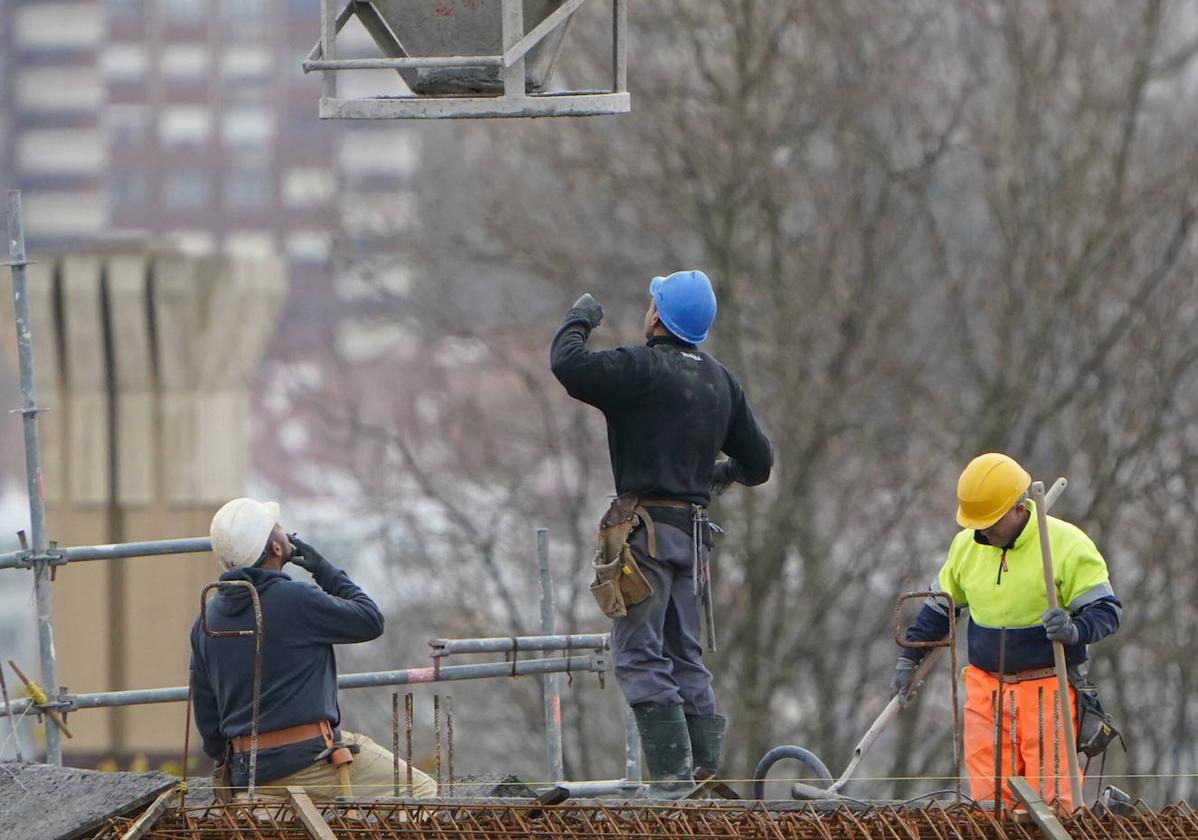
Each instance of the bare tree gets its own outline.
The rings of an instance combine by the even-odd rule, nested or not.
[[[1060,508],[1105,550],[1128,615],[1122,634],[1101,646],[1096,671],[1131,740],[1126,772],[1183,773],[1194,766],[1186,650],[1194,589],[1195,363],[1198,359],[1194,271],[1195,99],[1183,97],[1195,64],[1193,3],[1144,0],[1130,22],[1124,4],[1083,0],[880,3],[661,0],[635,14],[634,114],[616,119],[423,126],[419,225],[396,231],[391,255],[345,250],[345,266],[373,285],[371,317],[402,325],[410,338],[401,354],[339,375],[328,429],[346,432],[335,449],[392,538],[421,558],[396,567],[430,621],[450,632],[514,632],[531,628],[531,527],[552,527],[564,625],[575,631],[603,626],[583,595],[593,527],[611,490],[600,416],[564,396],[546,369],[547,340],[573,296],[589,289],[609,307],[595,344],[635,341],[651,275],[697,265],[714,277],[721,307],[709,348],[740,376],[780,456],[775,477],[761,490],[733,490],[712,507],[729,532],[716,558],[720,651],[711,657],[720,699],[732,717],[729,775],[744,778],[765,749],[781,741],[805,744],[839,767],[882,704],[896,648],[890,638],[894,596],[932,580],[952,533],[952,480],[969,457],[991,448],[1012,452],[1045,480],[1065,472],[1073,483]],[[879,777],[943,777],[952,767],[944,680],[910,710],[868,770]],[[610,772],[619,723],[581,691],[568,751],[577,775]],[[411,286],[395,291],[378,265],[402,257],[414,266]],[[585,74],[597,59],[583,50],[568,56],[562,72]],[[581,17],[571,36],[582,43],[605,22]],[[1179,778],[1155,787],[1157,798],[1186,794]],[[860,795],[883,796],[892,785],[861,782]],[[536,721],[536,693],[525,694],[526,722]],[[1170,617],[1143,622],[1146,604]]]

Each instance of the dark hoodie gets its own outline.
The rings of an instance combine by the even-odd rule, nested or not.
[[[384,620],[376,604],[344,572],[325,560],[312,574],[319,587],[293,580],[283,572],[259,568],[239,568],[221,574],[220,581],[251,581],[259,594],[263,623],[263,670],[261,684],[259,732],[266,732],[323,720],[339,725],[336,664],[332,645],[368,641],[382,635]],[[255,641],[252,637],[211,639],[202,632],[198,616],[191,633],[195,717],[205,753],[215,761],[223,757],[228,738],[251,733]],[[287,776],[311,764],[325,744],[318,739],[258,751],[257,783],[265,783]],[[254,617],[251,596],[245,588],[227,588],[209,600],[206,609],[209,630],[253,629]],[[234,787],[248,786],[249,752],[235,756],[230,768]]]

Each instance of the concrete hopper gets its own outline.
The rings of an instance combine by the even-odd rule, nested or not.
[[[611,10],[611,86],[583,90],[547,91],[572,15],[589,2],[602,6],[603,0],[328,0],[321,0],[321,37],[303,64],[305,72],[319,71],[322,75],[321,118],[361,119],[574,116],[623,113],[630,109],[626,75],[627,0],[607,0]],[[338,93],[338,72],[381,69],[397,70],[412,94],[348,98]],[[381,54],[377,57],[339,57],[336,34],[355,16],[369,34]]]
[[[374,0],[374,4],[407,54],[414,57],[439,57],[497,55],[503,54],[501,4],[493,0]],[[486,67],[435,67],[418,69],[409,83],[415,94],[431,96],[462,95],[500,95],[504,91],[500,67]],[[546,88],[568,27],[568,17],[566,22],[556,27],[525,55],[525,81],[528,92],[540,92]],[[522,0],[525,30],[531,30],[562,5],[565,0]],[[388,49],[386,40],[376,28],[372,34],[381,49]]]

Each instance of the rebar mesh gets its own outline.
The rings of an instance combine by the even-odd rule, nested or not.
[[[703,802],[660,804],[621,802],[556,805],[428,802],[407,803],[323,803],[317,804],[335,837],[377,840],[492,840],[619,837],[637,839],[670,837],[715,840],[722,838],[775,838],[779,840],[925,840],[1039,840],[1043,835],[1023,814],[998,814],[971,806],[843,808],[821,810],[809,805]],[[296,818],[290,805],[254,806],[238,804],[172,810],[143,837],[150,840],[310,840],[310,836]],[[1100,815],[1086,809],[1061,820],[1071,837],[1081,840],[1108,838],[1198,840],[1198,816],[1183,802],[1155,812],[1138,805],[1130,816]],[[118,840],[134,821],[129,818],[112,820],[90,840]]]

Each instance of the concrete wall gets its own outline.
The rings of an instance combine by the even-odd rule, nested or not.
[[[286,285],[282,263],[214,257],[196,258],[148,250],[118,249],[53,258],[28,269],[39,405],[50,410],[40,416],[49,538],[65,546],[206,535],[210,516],[221,503],[246,492],[251,392],[257,369],[273,330]],[[54,587],[56,644],[60,682],[76,692],[184,685],[187,680],[188,632],[198,609],[200,589],[218,573],[208,554],[79,563],[58,569]],[[88,764],[103,756],[172,755],[181,753],[185,711],[182,703],[80,712],[71,719],[76,737],[63,743],[66,760]],[[4,313],[5,326],[11,333],[11,314]]]

